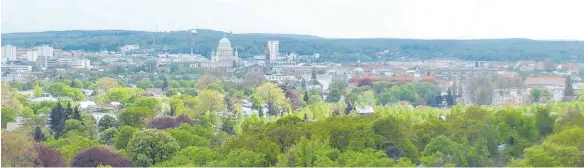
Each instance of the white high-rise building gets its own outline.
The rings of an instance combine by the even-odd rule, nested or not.
[[[267,44],[268,53],[267,57],[269,57],[269,59],[273,61],[274,60],[278,57],[279,51],[279,41],[268,41]]]
[[[17,60],[16,53],[16,47],[11,45],[5,45],[7,46],[3,46],[1,50],[2,50],[2,58],[8,60],[8,61],[12,61]]]
[[[42,45],[44,46],[37,47],[38,56],[44,56],[50,58],[52,58],[54,54],[54,48],[47,45]]]
[[[38,58],[38,51],[27,51],[26,54],[26,59],[31,62],[36,62]]]

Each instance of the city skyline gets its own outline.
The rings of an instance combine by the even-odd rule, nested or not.
[[[311,35],[328,38],[403,38],[426,39],[483,39],[506,38],[524,38],[540,40],[584,40],[584,23],[575,22],[577,16],[584,16],[584,11],[578,10],[580,1],[527,1],[521,0],[508,2],[504,1],[462,1],[458,0],[434,1],[419,0],[409,1],[379,1],[375,0],[359,1],[348,0],[304,1],[271,1],[257,0],[251,1],[229,0],[203,1],[140,1],[78,1],[62,0],[50,1],[28,0],[23,1],[5,0],[2,4],[2,33],[72,30],[103,30],[120,29],[124,30],[163,31],[188,30],[196,27],[238,33],[263,33]]]

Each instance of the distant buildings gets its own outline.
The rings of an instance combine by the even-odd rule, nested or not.
[[[276,59],[278,57],[279,51],[279,41],[268,41],[266,47],[265,55],[266,54],[265,58],[266,60],[266,64],[265,69],[266,67],[265,73],[271,73],[271,72],[273,69],[273,63]]]
[[[50,58],[53,58],[54,54],[54,48],[47,45],[43,45],[43,46],[36,47],[35,50],[38,52],[38,56],[42,56]],[[27,54],[28,56],[28,53]]]
[[[31,62],[36,62],[38,58],[38,55],[39,57],[38,51],[27,51],[26,54],[26,59]]]
[[[138,45],[124,45],[126,46],[122,46],[120,49],[121,52],[124,53],[130,52],[136,50],[140,48],[140,46]]]
[[[2,65],[2,71],[6,71],[21,72],[31,72],[32,70],[32,66],[28,65]]]
[[[233,49],[229,40],[225,37],[224,37],[219,41],[217,49],[211,53],[211,59],[209,60],[204,60],[200,61],[195,64],[195,67],[204,68],[232,68],[236,66],[239,60],[239,57],[238,52]]]
[[[16,49],[16,47],[11,45],[5,45],[7,46],[3,46],[1,50],[2,52],[2,62],[10,61],[14,61],[17,60]]]

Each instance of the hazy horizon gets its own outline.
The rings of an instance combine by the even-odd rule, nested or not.
[[[146,0],[142,1],[132,0],[117,1],[109,0],[91,0],[85,1],[63,0],[3,0],[2,5],[2,33],[36,32],[49,31],[84,30],[178,31],[196,28],[230,32],[237,34],[250,33],[309,35],[327,38],[392,38],[415,39],[499,39],[520,38],[538,40],[584,40],[584,23],[577,22],[579,16],[584,16],[584,11],[579,9],[583,2],[574,0],[546,1],[536,1],[518,0],[509,2],[500,0],[489,1],[473,0],[446,0],[442,1],[420,0],[403,1],[399,0],[366,0],[362,1],[350,0],[276,1],[258,0],[244,1],[240,0],[190,1],[183,0],[169,1]]]

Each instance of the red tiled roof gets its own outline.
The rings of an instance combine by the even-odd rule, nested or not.
[[[564,84],[566,79],[567,78],[559,77],[528,77],[525,82],[525,83],[529,84],[538,83],[549,83]]]

